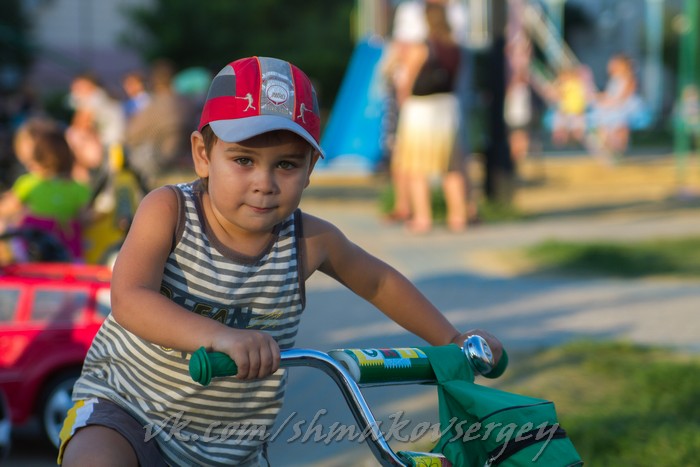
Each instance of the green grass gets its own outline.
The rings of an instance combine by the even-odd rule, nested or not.
[[[700,405],[697,398],[700,393],[700,357],[674,354],[666,350],[623,343],[578,342],[536,354],[516,357],[499,387],[504,390],[555,401],[560,423],[569,435],[587,466],[666,466],[697,465],[697,456],[700,451]]]
[[[526,254],[529,260],[534,262],[536,270],[553,269],[572,272],[604,274],[621,277],[641,277],[655,275],[673,275],[689,277],[700,277],[700,237],[687,237],[676,239],[663,239],[635,242],[616,243],[612,242],[601,242],[583,243],[555,241],[543,242],[527,249]]]

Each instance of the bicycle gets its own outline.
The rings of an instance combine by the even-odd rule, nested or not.
[[[311,349],[292,349],[281,352],[281,367],[312,367],[321,370],[335,382],[342,394],[361,432],[369,434],[364,439],[373,455],[382,466],[452,466],[450,462],[443,454],[409,451],[394,451],[387,442],[372,412],[363,395],[361,388],[382,385],[436,383],[436,376],[422,347],[418,347],[404,348],[374,349],[342,349],[332,350],[327,353]],[[207,386],[214,377],[234,376],[237,372],[237,367],[227,354],[207,351],[202,347],[192,355],[189,366],[190,374],[194,381]],[[500,377],[507,365],[507,356],[502,358],[498,365],[494,365],[493,355],[486,341],[479,336],[474,335],[465,340],[462,350],[467,364],[471,367],[471,373],[491,377]]]

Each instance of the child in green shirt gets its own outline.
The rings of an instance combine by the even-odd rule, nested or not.
[[[11,189],[0,198],[0,222],[4,222],[5,228],[36,229],[53,236],[65,247],[72,259],[79,260],[82,256],[80,219],[90,200],[90,191],[88,187],[74,180],[71,176],[74,157],[60,128],[53,122],[41,119],[32,119],[25,123],[15,134],[14,146],[17,158],[27,171],[16,180]],[[26,252],[15,250],[16,260],[26,260]]]

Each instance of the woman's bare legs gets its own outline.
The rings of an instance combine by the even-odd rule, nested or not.
[[[411,202],[409,190],[409,176],[405,171],[392,167],[391,172],[392,182],[394,193],[394,203],[392,211],[389,215],[389,219],[395,221],[405,221],[410,218],[411,210],[410,206]]]
[[[454,232],[464,231],[467,226],[467,198],[465,177],[463,172],[457,171],[450,171],[444,176],[443,183],[443,188],[447,210],[447,218],[446,220],[448,229]]]
[[[426,233],[432,229],[432,216],[431,193],[429,180],[427,176],[419,174],[411,174],[409,177],[409,187],[412,210],[413,215],[408,225],[409,230],[415,233]]]
[[[467,207],[466,186],[464,174],[458,171],[450,171],[443,177],[443,189],[447,210],[447,217],[446,221],[448,229],[454,232],[464,231],[467,226]],[[426,233],[432,229],[432,214],[431,191],[429,178],[423,175],[411,175],[410,180],[410,191],[413,216],[408,227],[413,233]]]

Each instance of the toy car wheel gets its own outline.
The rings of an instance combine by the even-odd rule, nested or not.
[[[45,433],[48,439],[54,446],[59,447],[59,435],[68,410],[72,407],[73,403],[71,398],[73,387],[79,375],[79,371],[73,371],[64,373],[56,378],[46,387],[40,408],[39,416]]]
[[[0,391],[0,462],[6,459],[10,450],[11,438],[11,423],[9,409],[4,395],[2,391]]]

